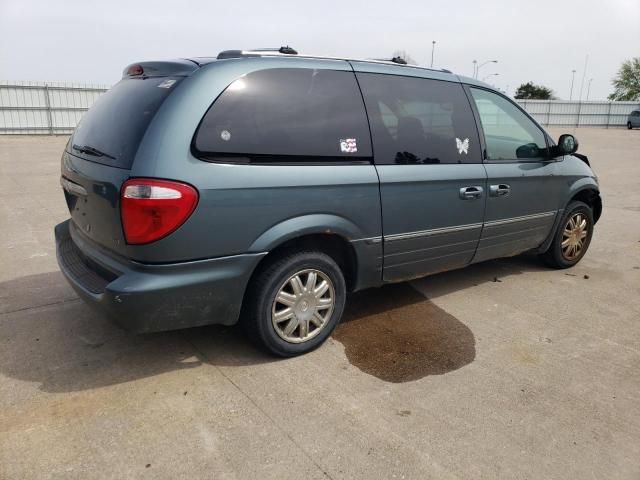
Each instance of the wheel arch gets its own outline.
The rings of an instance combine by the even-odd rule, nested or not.
[[[351,291],[376,285],[381,281],[381,253],[382,245],[380,237],[367,238],[362,229],[346,218],[328,214],[312,214],[288,219],[269,228],[254,241],[249,250],[253,252],[269,252],[261,260],[254,270],[252,277],[259,271],[284,252],[307,249],[322,251],[332,257],[343,271],[348,290]]]
[[[343,273],[348,291],[352,291],[357,281],[358,271],[358,264],[357,255],[351,243],[341,236],[337,234],[325,233],[310,233],[287,240],[278,245],[274,248],[264,257],[260,261],[255,270],[254,275],[275,259],[293,251],[303,251],[308,250],[319,251],[328,255],[336,262]]]
[[[572,201],[580,201],[588,205],[593,210],[594,224],[598,221],[602,213],[602,201],[599,190],[596,185],[590,184],[591,185],[586,185],[573,192],[572,195],[565,205],[569,205]]]
[[[284,243],[297,238],[312,235],[336,235],[348,242],[360,239],[365,236],[361,228],[346,218],[330,214],[311,214],[290,218],[274,225],[269,228],[256,238],[249,248],[249,252],[270,252]]]
[[[542,253],[547,251],[553,240],[560,225],[561,219],[569,204],[574,201],[580,201],[587,204],[592,208],[594,219],[594,224],[598,221],[602,212],[602,202],[597,184],[582,180],[577,188],[571,190],[557,215],[552,229],[549,235],[545,241],[541,246],[534,250],[535,253]]]

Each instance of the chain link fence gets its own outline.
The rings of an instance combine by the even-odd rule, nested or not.
[[[0,134],[44,134],[49,135],[70,134],[78,123],[82,115],[109,86],[73,83],[15,82],[0,81]],[[519,104],[533,116],[541,124],[547,126],[565,126],[618,127],[626,125],[628,114],[635,109],[640,108],[639,102],[575,101],[518,100]]]

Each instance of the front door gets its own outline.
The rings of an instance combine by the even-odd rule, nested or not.
[[[384,247],[383,276],[384,281],[400,281],[467,265],[471,261],[478,243],[483,221],[486,187],[486,175],[482,160],[478,134],[470,104],[460,83],[423,78],[365,73],[367,66],[355,64],[358,80],[364,96],[371,127],[374,149],[374,157],[380,181]]]
[[[540,246],[551,232],[557,215],[563,190],[562,177],[558,175],[558,165],[555,160],[547,158],[547,145],[545,133],[516,105],[508,99],[494,92],[478,88],[469,88],[479,116],[484,136],[485,162],[488,186],[485,219],[478,249],[473,261],[477,262],[489,259],[514,255]]]

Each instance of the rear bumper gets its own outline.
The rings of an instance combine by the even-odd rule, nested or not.
[[[57,259],[60,269],[79,296],[89,304],[105,312],[123,328],[136,333],[169,330],[211,324],[231,325],[237,322],[246,286],[254,269],[265,253],[238,255],[198,261],[161,265],[142,264],[113,255],[82,236],[68,219],[55,227]]]

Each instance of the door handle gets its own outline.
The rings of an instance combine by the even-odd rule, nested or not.
[[[470,186],[468,187],[464,187],[460,189],[459,193],[459,197],[463,200],[477,199],[481,197],[484,189],[480,186]]]
[[[497,185],[490,185],[490,196],[497,197],[503,196],[507,196],[511,193],[511,189],[510,185],[506,184],[499,184]]]

